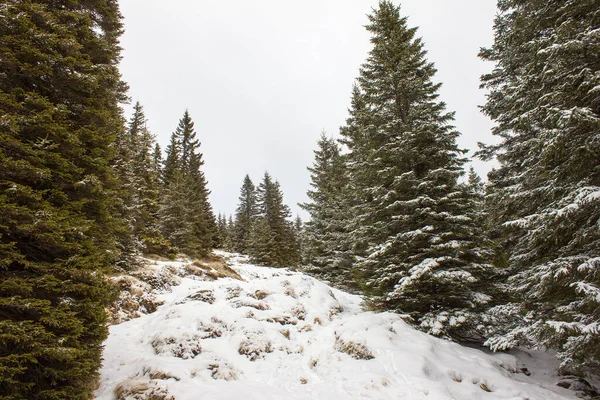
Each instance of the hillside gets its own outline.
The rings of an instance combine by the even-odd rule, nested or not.
[[[190,263],[182,260],[171,262],[151,261],[143,276],[145,283],[136,279],[130,280],[125,303],[137,301],[146,305],[137,310],[138,318],[128,320],[134,313],[120,312],[122,322],[111,327],[105,350],[100,387],[96,393],[98,399],[276,399],[527,399],[553,400],[575,398],[572,392],[555,386],[545,370],[536,368],[534,356],[526,366],[513,355],[486,353],[432,337],[413,329],[396,314],[362,311],[361,297],[344,293],[299,272],[250,265],[245,257],[220,252],[242,279],[226,278],[214,280],[215,274],[195,273]],[[522,373],[527,366],[531,376]]]

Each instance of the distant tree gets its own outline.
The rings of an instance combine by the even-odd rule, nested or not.
[[[163,175],[164,194],[159,215],[159,225],[164,236],[172,243],[190,256],[205,256],[215,244],[217,229],[215,217],[208,197],[210,193],[202,167],[204,163],[199,149],[200,143],[196,136],[193,122],[187,110],[179,122],[176,131],[172,134],[170,144],[167,149],[167,155]]]
[[[509,301],[491,311],[501,323],[487,344],[498,350],[525,344],[557,349],[563,372],[600,372],[600,273],[600,129],[600,110],[599,106],[600,70],[596,49],[600,46],[600,10],[595,0],[534,2],[507,0],[498,3],[499,13],[495,21],[495,41],[492,47],[481,51],[480,58],[497,63],[492,73],[482,76],[483,85],[490,91],[483,111],[497,123],[492,132],[501,139],[497,145],[483,146],[480,155],[485,159],[496,157],[500,165],[489,174],[487,204],[494,238],[498,243],[497,260],[508,276],[507,285]]]
[[[119,37],[123,29],[117,1],[88,2],[45,1],[2,1],[0,24],[0,222],[0,397],[6,399],[91,399],[100,364],[103,341],[108,337],[105,309],[114,298],[114,291],[103,276],[121,256],[117,247],[117,232],[124,224],[118,218],[118,180],[112,167],[117,136],[124,128],[118,102],[125,101],[125,85],[120,79],[118,65],[120,58]]]
[[[273,180],[266,172],[257,190],[257,195],[259,215],[254,224],[250,236],[250,254],[256,262],[276,266],[290,266],[299,263],[299,254],[297,250],[297,244],[292,223],[288,219],[291,214],[289,208],[283,202],[283,195],[279,183]]]
[[[258,215],[258,210],[256,188],[248,175],[246,175],[243,182],[240,192],[239,201],[235,216],[235,235],[234,239],[236,252],[247,253],[250,245],[250,233],[253,225]]]

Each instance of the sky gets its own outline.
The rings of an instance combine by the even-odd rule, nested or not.
[[[122,53],[121,74],[130,87],[129,96],[143,105],[150,129],[164,150],[186,108],[194,121],[205,162],[204,170],[211,190],[211,202],[216,213],[234,214],[243,178],[248,173],[256,185],[267,171],[280,182],[286,204],[306,221],[308,216],[297,204],[308,200],[306,194],[311,177],[306,168],[312,164],[317,141],[322,131],[335,138],[347,117],[352,85],[371,47],[368,33],[364,28],[372,8],[377,6],[378,0],[254,0],[207,1],[203,0],[120,0],[121,10],[124,17],[125,32],[121,39]],[[455,125],[462,134],[458,145],[472,151],[477,150],[477,142],[494,142],[491,132],[492,122],[478,110],[485,101],[485,91],[479,88],[479,77],[493,68],[492,64],[481,61],[477,56],[479,49],[493,44],[493,21],[496,11],[496,0],[405,0],[400,3],[402,16],[408,16],[408,26],[419,27],[417,35],[423,38],[429,61],[434,62],[438,71],[434,80],[443,83],[439,96],[456,115]],[[491,168],[490,164],[475,160],[473,164],[477,172],[484,176]],[[131,105],[126,105],[126,118],[130,117]]]

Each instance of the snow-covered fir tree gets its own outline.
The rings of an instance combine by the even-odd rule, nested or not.
[[[347,237],[348,202],[347,193],[348,187],[346,169],[344,161],[340,151],[340,146],[336,140],[322,133],[317,145],[318,149],[314,151],[315,157],[312,167],[307,168],[311,174],[311,189],[306,193],[311,201],[299,205],[309,213],[310,219],[305,225],[304,233],[303,260],[306,264],[316,267],[311,269],[312,273],[339,286],[352,286],[353,280],[351,274],[352,265]]]
[[[479,324],[480,314],[490,297],[481,287],[489,277],[491,266],[484,260],[487,253],[479,239],[479,228],[473,214],[469,191],[457,181],[463,173],[464,151],[457,147],[456,140],[459,134],[452,126],[453,114],[446,111],[444,103],[438,100],[439,85],[432,82],[435,72],[434,65],[426,60],[422,40],[416,37],[416,28],[408,28],[406,18],[400,16],[400,10],[389,1],[382,1],[369,17],[370,22],[367,26],[373,47],[361,68],[358,83],[354,90],[349,121],[341,131],[343,142],[348,148],[347,160],[351,189],[356,196],[351,214],[355,216],[349,223],[357,257],[356,270],[369,294],[374,295],[376,303],[385,308],[409,314],[422,329],[436,335],[447,335],[462,339]]]
[[[498,228],[493,232],[501,253],[497,257],[509,276],[507,280],[511,301],[493,310],[500,322],[496,335],[488,341],[493,349],[505,349],[521,344],[537,345],[558,349],[563,371],[581,372],[585,368],[600,371],[600,150],[600,65],[597,58],[600,45],[600,8],[595,0],[568,1],[554,0],[543,2],[504,0],[498,3],[499,13],[495,21],[495,42],[491,48],[482,50],[481,57],[496,64],[493,72],[482,77],[483,85],[491,91],[483,111],[497,123],[492,132],[501,139],[498,145],[484,146],[480,153],[484,159],[496,157],[500,165],[489,174],[488,204],[491,221]]]

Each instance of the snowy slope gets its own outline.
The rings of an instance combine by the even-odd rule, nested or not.
[[[96,391],[97,399],[146,399],[152,392],[156,399],[196,399],[266,399],[512,399],[546,400],[575,398],[570,391],[536,381],[535,372],[530,378],[518,372],[518,361],[510,355],[491,355],[429,336],[413,329],[394,314],[362,312],[360,297],[344,293],[301,273],[249,265],[244,257],[222,253],[245,280],[223,279],[209,282],[182,277],[181,283],[160,296],[164,304],[155,312],[111,327],[105,350],[100,389]],[[164,268],[178,263],[166,261]]]

